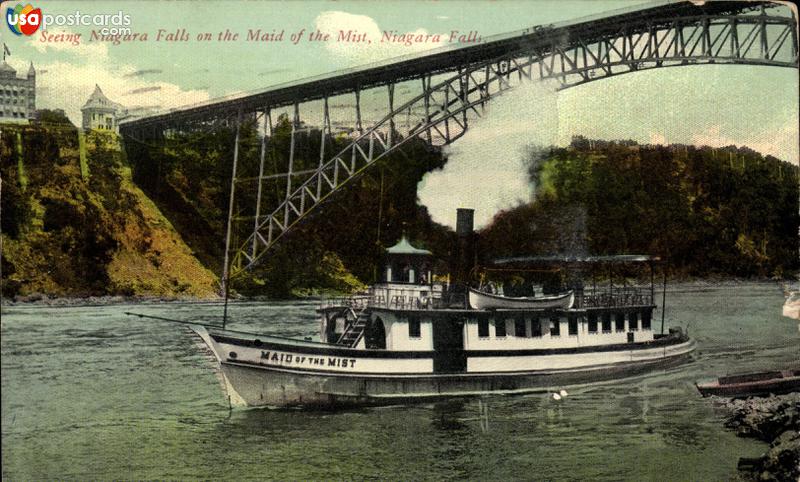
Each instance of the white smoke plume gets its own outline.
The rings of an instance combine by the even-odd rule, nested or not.
[[[426,207],[434,221],[454,228],[456,208],[463,207],[475,209],[475,228],[479,229],[489,224],[496,212],[530,201],[532,194],[525,157],[530,145],[550,146],[557,142],[559,121],[557,99],[556,82],[537,82],[522,85],[490,101],[482,118],[472,121],[466,134],[445,149],[444,153],[448,159],[443,169],[426,174],[418,186],[419,202]]]

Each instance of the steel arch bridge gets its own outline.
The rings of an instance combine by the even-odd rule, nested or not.
[[[697,5],[687,1],[672,1],[645,8],[620,10],[600,17],[532,28],[497,36],[471,47],[438,49],[424,55],[394,59],[390,61],[279,86],[263,91],[220,99],[178,110],[121,123],[120,130],[126,142],[154,143],[175,132],[208,129],[221,124],[235,129],[228,223],[223,274],[223,288],[229,278],[255,265],[273,245],[316,207],[371,166],[413,139],[422,139],[432,147],[447,145],[464,135],[473,120],[482,116],[488,101],[523,83],[551,79],[562,89],[626,73],[657,68],[705,64],[740,64],[798,68],[798,22],[789,8],[770,2],[718,1]],[[259,120],[262,127],[256,199],[249,237],[238,247],[231,250],[230,237],[240,144],[240,126],[245,118]],[[265,174],[264,156],[274,130],[273,115],[282,111],[291,119],[290,147],[285,160],[286,172]],[[294,170],[296,136],[309,130],[300,113],[317,117],[321,143],[317,169]],[[278,176],[287,182],[282,200],[275,206],[262,206],[262,183]],[[344,149],[330,150],[333,136],[346,131],[349,141]],[[334,122],[335,112],[349,111],[351,115],[345,122]],[[368,108],[367,96],[372,97],[372,120],[366,120]]]

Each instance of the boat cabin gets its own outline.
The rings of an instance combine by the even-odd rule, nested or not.
[[[471,209],[458,209],[454,244],[449,251],[447,284],[434,277],[432,252],[413,245],[405,235],[387,250],[380,281],[364,292],[344,299],[329,300],[316,311],[320,314],[320,340],[298,339],[199,326],[195,331],[213,351],[221,370],[229,400],[254,406],[306,406],[377,405],[494,393],[519,393],[634,374],[684,360],[694,350],[694,342],[677,329],[663,335],[663,310],[660,335],[653,331],[655,296],[652,271],[654,258],[630,256],[582,258],[534,258],[495,260],[477,269],[478,250]],[[630,264],[650,264],[650,287],[643,283],[645,269],[622,269]]]
[[[559,296],[512,297],[492,296],[500,300],[495,304],[482,300],[480,304],[470,296],[461,298],[461,304],[445,299],[452,287],[431,281],[432,256],[429,251],[414,247],[405,236],[387,251],[384,280],[370,288],[368,293],[342,300],[332,301],[320,309],[322,341],[358,349],[375,350],[433,355],[433,371],[446,373],[472,371],[506,371],[515,369],[516,363],[527,355],[569,353],[577,349],[592,351],[590,347],[624,346],[633,343],[651,342],[662,336],[653,331],[655,295],[652,271],[655,258],[647,256],[611,256],[579,258],[537,258],[500,260],[494,264],[506,271],[514,266],[549,265],[559,264],[585,271],[587,266],[601,265],[605,268],[631,263],[650,264],[650,284],[644,284],[611,275],[599,283],[594,275],[590,287],[569,277]]]

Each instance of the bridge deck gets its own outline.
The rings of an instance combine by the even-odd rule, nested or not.
[[[510,51],[517,51],[523,48],[547,47],[556,39],[563,41],[577,35],[590,35],[596,38],[617,34],[622,27],[646,22],[650,24],[670,24],[676,16],[713,15],[751,10],[761,7],[760,3],[741,1],[717,1],[696,5],[688,1],[659,1],[644,7],[638,6],[612,11],[599,15],[559,23],[538,28],[534,27],[489,37],[481,44],[464,47],[454,45],[431,50],[420,54],[390,59],[385,61],[274,86],[264,90],[223,97],[171,111],[122,122],[119,127],[124,131],[155,125],[199,118],[222,111],[253,111],[269,106],[273,108],[314,100],[350,92],[357,88],[365,89],[455,70],[461,67],[494,59]]]

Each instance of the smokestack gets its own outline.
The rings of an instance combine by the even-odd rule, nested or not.
[[[472,235],[473,234],[474,214],[474,209],[458,208],[457,211],[456,232],[459,238]]]
[[[474,224],[474,209],[458,208],[457,213],[456,231],[457,239],[451,264],[451,292],[455,294],[467,293],[467,287],[470,283],[471,273],[475,263],[476,251],[475,233],[473,228]]]

